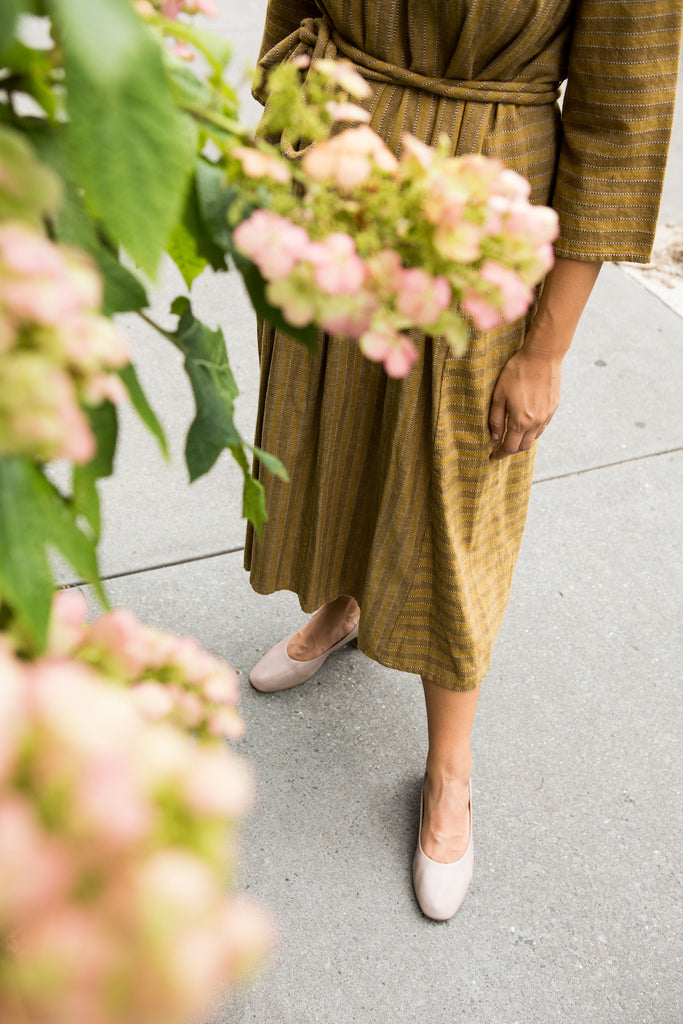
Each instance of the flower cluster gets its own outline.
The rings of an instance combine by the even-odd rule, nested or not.
[[[20,222],[7,221],[0,223],[0,353],[2,360],[0,387],[0,454],[14,453],[45,461],[61,456],[81,464],[93,457],[96,443],[81,405],[98,406],[105,398],[117,402],[126,394],[118,374],[112,373],[129,361],[126,341],[112,321],[99,314],[102,298],[101,278],[84,253],[52,242],[37,230]]]
[[[129,686],[133,703],[145,719],[153,722],[162,721],[192,731],[202,740],[219,737],[235,740],[243,735],[244,723],[236,708],[239,698],[239,681],[233,669],[201,648],[194,638],[175,635],[143,625],[129,610],[120,609],[104,614],[89,625],[84,620],[87,607],[78,591],[61,591],[54,598],[47,654],[54,658],[75,658],[91,667],[102,679]]]
[[[264,142],[254,148],[238,145],[231,152],[244,182],[252,181],[252,204],[258,208],[237,219],[233,234],[234,246],[255,264],[266,283],[265,296],[295,328],[310,325],[356,339],[367,358],[382,362],[388,375],[400,377],[408,372],[418,353],[409,332],[415,329],[446,338],[458,352],[466,346],[469,330],[465,316],[484,331],[524,316],[534,298],[534,287],[551,267],[558,224],[555,211],[529,203],[530,185],[499,161],[481,156],[449,157],[446,140],[433,149],[405,135],[399,160],[367,125],[368,113],[358,106],[330,98],[320,105],[319,119],[323,127],[336,120],[362,122],[304,148],[299,160],[289,163]],[[343,88],[362,100],[368,87],[349,65],[324,61],[313,65],[308,75],[315,82],[321,75],[337,90]],[[278,112],[278,130],[287,139],[287,126]]]
[[[175,21],[181,13],[194,14],[201,14],[207,17],[219,17],[220,10],[215,0],[134,0],[134,6],[138,13],[144,17],[152,16],[157,11],[164,17]]]
[[[220,10],[215,0],[134,0],[134,8],[139,16],[147,22],[157,21],[163,28],[163,34],[169,36],[172,42],[171,51],[183,61],[193,61],[196,54],[192,44],[197,45],[197,36],[190,32],[190,38],[183,38],[187,24],[179,19],[180,14],[194,15],[198,14],[211,18],[219,16]]]
[[[41,658],[24,662],[0,636],[0,875],[11,883],[0,887],[0,1019],[38,1024],[129,1024],[132,1020],[163,1024],[185,1021],[199,1013],[221,986],[233,983],[262,958],[272,942],[272,928],[261,909],[226,891],[225,879],[234,866],[234,825],[252,805],[252,781],[245,764],[222,742],[199,743],[167,723],[149,723],[126,688],[113,686],[105,672],[79,655],[63,654],[79,642],[76,602],[62,602],[54,622],[50,650]],[[132,650],[133,632],[118,646],[108,630],[98,638],[97,623],[91,629],[91,652],[98,645],[122,666],[142,662],[142,654]],[[170,644],[165,662],[185,660],[188,672],[197,652]],[[228,680],[200,660],[198,669],[224,685]],[[142,648],[152,639],[139,635]]]

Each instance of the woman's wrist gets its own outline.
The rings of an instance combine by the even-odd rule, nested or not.
[[[531,358],[560,363],[571,345],[580,317],[599,272],[601,264],[559,258],[545,280],[537,311],[521,350]]]
[[[554,326],[539,322],[537,317],[527,333],[520,351],[527,357],[535,360],[561,363],[572,342],[574,331],[573,327],[561,329]]]

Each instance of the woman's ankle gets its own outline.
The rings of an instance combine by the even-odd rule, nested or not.
[[[471,777],[473,764],[470,754],[464,754],[460,757],[449,757],[448,761],[438,761],[427,756],[426,773],[433,788],[442,788],[451,785],[467,785]]]
[[[341,596],[322,606],[312,617],[292,638],[288,647],[288,654],[295,660],[309,660],[319,656],[344,637],[357,624],[360,612],[357,602],[351,597]]]
[[[345,595],[342,595],[325,604],[319,611],[324,611],[328,616],[339,620],[351,618],[356,622],[360,613],[360,609],[358,604],[352,596]]]

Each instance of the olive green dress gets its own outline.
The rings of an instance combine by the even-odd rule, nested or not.
[[[322,335],[316,356],[265,324],[260,326],[261,379],[256,444],[281,458],[292,479],[287,485],[257,466],[266,490],[269,519],[260,541],[248,530],[245,559],[254,589],[265,594],[284,588],[296,592],[306,612],[341,594],[354,595],[361,607],[359,648],[383,665],[425,675],[449,689],[471,689],[488,671],[493,644],[502,621],[524,527],[534,460],[534,450],[493,462],[487,422],[492,391],[502,366],[524,339],[525,319],[488,332],[474,332],[466,355],[455,356],[443,340],[414,334],[420,357],[405,380],[391,380],[347,339]],[[431,144],[446,133],[455,154],[480,153],[496,156],[531,180],[533,201],[553,204],[562,219],[557,254],[581,260],[648,260],[655,226],[673,110],[681,16],[671,0],[414,0],[269,0],[261,63],[265,69],[298,53],[350,59],[372,87],[371,124],[396,153],[406,131]],[[557,86],[569,79],[560,116]]]

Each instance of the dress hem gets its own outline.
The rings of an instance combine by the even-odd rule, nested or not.
[[[362,614],[358,637],[356,642],[358,649],[370,659],[386,668],[418,676],[426,675],[431,682],[447,690],[458,692],[466,692],[477,688],[481,683],[488,672],[489,665],[480,678],[475,676],[464,678],[455,675],[445,678],[442,669],[438,669],[439,675],[435,674],[435,670],[428,667],[420,667],[408,657],[404,658],[386,654],[377,650],[377,645],[368,642],[363,634]],[[262,597],[281,592],[293,593],[297,596],[301,608],[304,614],[313,614],[326,601],[309,603],[303,600],[295,587],[285,585],[273,587],[260,586],[250,579],[251,588]],[[327,598],[332,601],[339,594]],[[346,595],[358,599],[353,593]]]

